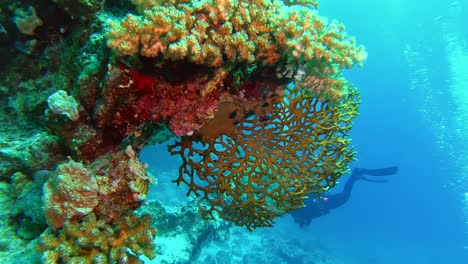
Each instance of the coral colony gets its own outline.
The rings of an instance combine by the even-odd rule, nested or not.
[[[15,214],[19,226],[35,224],[38,228],[31,238],[40,236],[38,246],[44,263],[142,263],[138,256],[156,257],[153,252],[156,229],[151,226],[151,218],[134,213],[144,201],[153,178],[139,159],[139,152],[144,146],[176,137],[176,142],[169,147],[169,152],[180,157],[182,163],[174,183],[188,186],[188,193],[197,196],[199,211],[204,219],[221,218],[252,230],[273,225],[275,218],[302,206],[307,195],[319,195],[335,185],[340,177],[348,171],[348,164],[355,157],[348,138],[353,119],[358,115],[359,93],[343,76],[343,70],[360,64],[367,58],[364,48],[356,45],[354,38],[348,36],[342,24],[318,16],[316,1],[252,0],[137,0],[123,1],[81,0],[77,1],[53,0],[46,9],[39,0],[0,6],[11,15],[20,40],[7,42],[29,59],[10,58],[1,66],[6,73],[1,84],[2,110],[16,113],[2,117],[2,133],[13,136],[2,144],[0,165],[1,179],[9,182],[13,202],[23,205]],[[43,208],[42,217],[31,217],[34,207]],[[24,205],[25,195],[38,195],[27,199],[32,203]]]

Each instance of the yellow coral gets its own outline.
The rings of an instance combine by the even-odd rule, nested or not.
[[[199,203],[203,217],[211,219],[216,215],[249,229],[272,225],[274,218],[292,210],[302,207],[302,202],[309,193],[319,194],[334,186],[338,178],[348,171],[348,163],[353,160],[354,151],[349,148],[350,141],[347,137],[353,118],[357,116],[359,99],[358,91],[351,87],[348,94],[340,102],[333,104],[302,95],[303,91],[299,88],[287,90],[264,114],[259,108],[254,116],[249,117],[224,130],[219,130],[216,134],[209,128],[210,136],[202,135],[203,129],[192,137],[187,137],[169,148],[170,152],[180,156],[183,161],[177,183],[188,185],[189,191],[201,196]]]
[[[155,256],[152,250],[154,247],[153,240],[157,230],[151,226],[151,218],[147,216],[138,217],[137,215],[130,214],[122,218],[111,225],[97,219],[95,215],[92,213],[83,218],[82,222],[68,222],[62,229],[55,231],[49,228],[41,236],[39,248],[43,252],[42,263],[50,264],[63,263],[144,263],[136,256],[145,255],[152,260]]]
[[[189,89],[199,69],[203,69],[203,88],[194,95],[194,100],[210,95],[213,108],[200,114],[208,117],[198,131],[191,131],[178,143],[170,148],[171,153],[180,155],[183,162],[177,182],[186,184],[191,192],[201,195],[200,208],[206,219],[217,215],[251,229],[272,224],[274,218],[301,206],[307,194],[323,192],[334,186],[338,178],[347,171],[347,164],[353,159],[354,151],[349,148],[348,132],[353,118],[357,115],[358,92],[341,76],[343,69],[361,64],[367,54],[344,30],[344,26],[336,21],[329,23],[316,12],[317,1],[309,0],[202,0],[198,1],[176,0],[131,0],[136,6],[140,16],[131,15],[111,23],[108,35],[108,45],[119,55],[133,55],[149,57],[158,68],[154,73],[158,75],[160,69],[178,69],[182,64],[187,84],[183,89]],[[163,91],[158,90],[157,96],[165,97]],[[288,88],[287,83],[293,83],[295,88]]]

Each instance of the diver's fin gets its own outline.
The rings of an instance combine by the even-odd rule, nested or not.
[[[365,177],[360,177],[359,179],[364,181],[376,183],[385,183],[389,180],[380,178],[378,179],[372,179]]]
[[[398,167],[396,166],[391,166],[393,167],[389,167],[377,169],[359,169],[359,171],[361,175],[378,176],[382,176],[393,175],[397,173],[398,171]]]

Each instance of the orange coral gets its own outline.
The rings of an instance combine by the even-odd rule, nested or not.
[[[68,221],[75,221],[79,220],[89,213],[94,212],[100,220],[110,222],[131,210],[137,208],[146,197],[152,177],[146,172],[146,166],[141,163],[131,147],[127,147],[126,151],[121,151],[108,155],[104,155],[95,160],[92,164],[86,165],[72,160],[59,166],[55,174],[47,182],[44,186],[44,208],[49,225],[56,229],[60,228]]]
[[[188,194],[193,193],[200,197],[199,206],[204,218],[211,219],[217,214],[223,218],[250,229],[272,225],[274,218],[294,209],[300,208],[307,194],[314,193],[319,194],[336,185],[336,180],[348,170],[348,163],[353,160],[354,151],[348,148],[350,141],[347,137],[351,126],[352,119],[357,116],[359,97],[357,90],[349,87],[349,93],[340,102],[332,104],[309,96],[303,96],[302,89],[287,89],[283,96],[278,98],[261,114],[258,107],[254,114],[234,123],[228,129],[220,130],[217,134],[207,137],[199,133],[191,137],[186,137],[168,149],[171,153],[181,156],[183,163],[179,170],[180,175],[174,182],[186,184],[189,188]]]
[[[62,164],[57,168],[56,175],[50,178],[44,186],[44,208],[48,223],[55,228],[59,228],[63,226],[65,222],[71,219],[79,219],[92,211],[94,207],[99,203],[97,202],[99,187],[95,178],[90,171],[81,163],[70,160],[69,162]]]
[[[268,1],[264,0],[250,1],[239,0],[161,1],[133,0],[141,16],[129,15],[122,19],[108,20],[108,44],[119,55],[130,55],[139,54],[143,56],[170,61],[187,60],[193,63],[214,67],[229,65],[233,63],[254,63],[273,66],[283,57],[289,57],[288,63],[292,65],[306,63],[319,64],[333,62],[341,67],[356,63],[360,63],[366,58],[363,47],[357,47],[354,43],[337,23],[333,21],[328,28],[324,19],[316,13],[317,1],[308,0]]]
[[[46,232],[41,235],[41,240],[38,246],[39,250],[44,251],[42,259],[42,263],[136,263],[143,263],[137,256],[143,254],[152,260],[155,256],[152,250],[154,247],[153,240],[156,233],[156,229],[150,226],[152,219],[148,216],[139,217],[133,214],[129,214],[121,218],[111,225],[97,219],[95,215],[91,213],[84,218],[81,222],[67,222],[61,230],[55,231],[49,228]]]

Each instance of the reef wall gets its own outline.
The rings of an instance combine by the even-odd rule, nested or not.
[[[272,226],[275,218],[300,207],[307,195],[319,195],[335,185],[339,177],[348,171],[348,164],[355,157],[349,138],[352,121],[358,114],[359,91],[343,77],[343,71],[363,63],[367,53],[345,31],[344,26],[336,21],[329,22],[318,14],[316,1],[251,1],[221,0],[212,1],[152,0],[109,1],[90,0],[70,1],[64,0],[30,1],[0,2],[0,55],[5,61],[0,67],[0,119],[1,125],[0,176],[4,198],[11,212],[2,216],[4,230],[13,230],[25,246],[31,239],[42,253],[43,263],[140,263],[142,254],[152,259],[157,225],[148,215],[136,210],[144,203],[150,185],[157,178],[147,172],[147,165],[139,161],[139,152],[144,146],[177,138],[168,150],[182,159],[178,177],[174,175],[176,184],[185,184],[198,198],[198,209],[204,219],[223,219],[252,230],[258,227]]]

